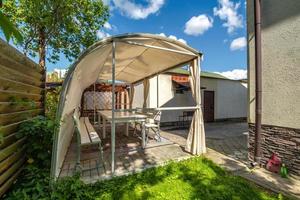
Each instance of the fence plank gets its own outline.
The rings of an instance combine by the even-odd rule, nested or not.
[[[20,92],[5,90],[0,90],[0,102],[12,102],[21,100],[26,101],[24,100],[31,101],[39,101],[41,100],[43,96],[40,94],[35,94]]]
[[[22,170],[22,166],[18,171],[14,173],[12,177],[9,178],[11,179],[9,179],[1,186],[0,187],[0,197],[4,195],[4,194],[14,182],[15,181],[17,177],[20,173]]]
[[[14,70],[21,72],[29,76],[31,76],[40,80],[42,80],[43,76],[42,73],[38,72],[31,68],[29,68],[19,63],[18,63],[12,59],[13,58],[7,56],[0,53],[0,64],[6,66],[7,66]]]
[[[42,88],[28,84],[13,80],[7,79],[9,78],[4,78],[0,76],[0,90],[9,90],[13,91],[29,93],[36,94],[40,94],[43,90]]]
[[[42,113],[43,109],[33,109],[35,110],[31,110],[16,112],[12,113],[0,114],[0,127],[1,125],[3,126],[7,125],[11,123],[13,123],[27,119],[33,118],[35,116]]]
[[[0,64],[0,70],[1,72],[0,77],[9,78],[9,79],[21,82],[32,85],[40,87],[41,85],[42,79],[35,78],[31,76],[26,75],[17,71],[11,69]]]
[[[14,133],[12,134],[11,134],[3,138],[2,141],[0,139],[0,149],[2,149],[11,144],[17,140],[16,135],[18,133]]]
[[[9,179],[10,176],[19,169],[24,162],[25,160],[25,156],[22,157],[22,158],[15,163],[8,169],[3,173],[0,176],[0,185],[1,185],[8,179]]]
[[[14,163],[22,157],[24,156],[25,147],[22,147],[20,150],[14,153],[7,158],[1,162],[0,163],[0,174],[4,172],[7,169]]]
[[[26,138],[22,138],[20,139],[15,143],[5,148],[0,151],[0,161],[1,161],[8,157],[19,148],[22,147],[23,143],[24,145],[25,139]]]
[[[31,101],[33,102],[22,102],[21,104],[17,105],[13,103],[9,102],[0,102],[0,114],[6,113],[10,113],[15,112],[28,110],[33,109],[38,109],[43,108],[41,102],[37,102]]]

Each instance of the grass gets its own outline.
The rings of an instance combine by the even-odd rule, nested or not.
[[[240,177],[234,176],[224,170],[209,160],[201,157],[197,157],[176,163],[173,162],[161,167],[149,169],[141,173],[122,177],[118,177],[108,181],[97,182],[87,188],[93,193],[93,198],[98,199],[181,199],[203,199],[207,200],[211,199],[215,200],[238,199],[244,200],[251,199],[259,200],[260,199],[268,200],[275,199],[286,199],[281,195],[276,195],[256,186]]]

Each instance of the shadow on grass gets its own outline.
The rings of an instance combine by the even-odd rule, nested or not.
[[[149,169],[139,174],[136,174],[124,177],[118,177],[108,181],[97,182],[89,188],[94,192],[94,197],[101,199],[215,199],[254,199],[258,200],[263,199],[277,199],[275,195],[267,192],[249,183],[245,180],[239,177],[234,176],[219,167],[210,160],[201,157],[197,157],[178,163],[173,162],[163,167]]]

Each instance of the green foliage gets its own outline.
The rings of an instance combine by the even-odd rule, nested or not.
[[[22,43],[23,39],[22,35],[12,22],[0,11],[0,29],[2,30],[5,37],[8,43],[13,36],[15,38],[18,43]]]
[[[18,199],[27,200],[40,199],[38,200],[50,199],[48,195],[51,193],[51,189],[49,184],[50,178],[49,173],[49,169],[45,168],[46,169],[41,169],[37,167],[33,162],[32,164],[28,164],[21,173],[18,178],[17,181],[13,186],[10,192],[7,194],[6,199],[11,200],[16,200]]]
[[[24,41],[21,47],[23,47],[25,53],[29,53],[34,58],[38,52],[41,59],[46,56],[49,62],[55,62],[59,60],[59,54],[63,53],[70,61],[77,56],[84,49],[94,43],[97,39],[97,33],[107,20],[109,15],[109,8],[103,4],[102,0],[62,0],[64,1],[58,0],[5,0],[3,3],[3,10],[12,21],[13,23],[17,24],[23,35]]]
[[[59,87],[52,90],[47,91],[46,94],[46,114],[47,118],[51,119],[51,120],[55,121],[56,113],[60,96],[61,88],[62,87]]]
[[[74,199],[82,200],[80,199],[89,200],[95,199],[94,194],[89,185],[83,183],[80,179],[80,177],[78,173],[77,175],[76,175],[72,177],[66,177],[57,181],[55,184],[53,184],[51,195],[51,199]]]
[[[35,162],[36,167],[45,168],[49,168],[51,159],[52,145],[53,139],[53,135],[56,124],[53,120],[49,120],[42,116],[39,116],[31,120],[23,123],[22,123],[19,128],[17,135],[18,138],[25,137],[27,138],[26,145],[27,145],[26,149],[26,153],[29,162]]]

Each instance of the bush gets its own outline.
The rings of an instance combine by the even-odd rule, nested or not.
[[[52,119],[50,120],[55,120],[56,114],[57,109],[60,96],[61,88],[62,87],[59,87],[52,90],[47,91],[46,94],[46,114],[47,118]]]
[[[42,168],[50,168],[52,148],[53,139],[54,131],[56,126],[55,122],[46,118],[42,116],[37,116],[37,117],[29,121],[22,123],[19,128],[17,135],[20,139],[22,137],[26,137],[26,154],[29,163],[35,162],[35,166]]]

